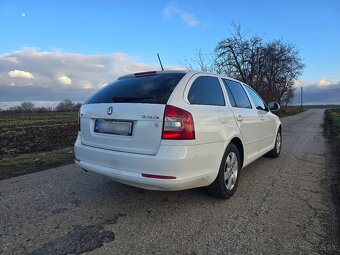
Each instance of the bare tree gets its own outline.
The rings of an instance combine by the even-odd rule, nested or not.
[[[231,77],[242,81],[246,83],[251,84],[256,88],[259,80],[262,79],[263,60],[262,57],[263,53],[261,50],[263,46],[262,39],[258,36],[253,36],[250,40],[245,39],[245,34],[243,34],[239,25],[234,25],[235,32],[229,37],[219,42],[215,49],[216,57],[216,63],[221,71],[223,73]]]
[[[11,112],[21,112],[22,110],[22,109],[21,105],[15,105],[17,106],[13,106],[9,107],[6,111]]]
[[[288,89],[286,93],[285,93],[281,99],[281,100],[284,104],[284,106],[286,106],[291,103],[294,97],[295,87],[291,87],[293,88]]]
[[[4,111],[9,112],[14,112],[18,113],[23,112],[30,112],[34,111],[35,107],[34,108],[34,103],[30,102],[24,102],[19,105],[14,106],[10,107]]]
[[[266,102],[275,101],[286,105],[291,102],[294,95],[294,82],[301,74],[304,66],[298,52],[293,45],[285,43],[281,40],[275,40],[265,43],[259,35],[255,35],[249,38],[242,31],[240,25],[234,25],[234,33],[217,44],[214,54],[205,54],[199,49],[194,58],[186,58],[184,65],[190,69],[196,69],[215,73],[224,74],[228,76],[239,80],[253,87],[261,96]]]
[[[79,111],[79,110],[82,105],[81,103],[76,103],[75,105],[74,103],[73,111]]]
[[[197,49],[194,57],[187,57],[184,59],[184,63],[182,63],[187,69],[196,70],[213,73],[218,73],[216,62],[216,56],[212,53],[208,54],[203,52],[202,49]]]
[[[34,107],[33,111],[36,112],[42,113],[46,112],[50,112],[52,111],[52,107],[48,107],[43,106],[39,107]]]
[[[262,38],[256,35],[248,39],[241,30],[240,26],[235,26],[235,33],[231,36],[220,42],[215,49],[216,57],[216,63],[219,67],[218,69],[223,73],[229,76],[240,80],[255,88],[264,99],[266,101],[277,101],[281,103],[288,104],[293,97],[294,93],[294,80],[298,78],[301,74],[304,66],[298,52],[293,45],[284,43],[282,40],[276,40],[266,43],[263,42]]]
[[[56,106],[55,111],[66,112],[75,110],[74,109],[75,104],[71,101],[67,99],[66,99],[62,101]]]
[[[21,107],[21,111],[26,112],[31,112],[34,108],[34,103],[30,102],[24,102],[19,106]]]

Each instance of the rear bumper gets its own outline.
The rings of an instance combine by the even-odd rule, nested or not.
[[[79,135],[74,147],[76,160],[75,163],[82,168],[89,171],[109,177],[119,182],[138,187],[151,190],[166,190],[170,191],[188,189],[198,187],[206,186],[212,183],[216,177],[220,161],[218,153],[214,153],[216,150],[216,144],[205,146],[213,146],[215,150],[207,148],[203,148],[207,155],[197,156],[203,149],[196,146],[177,146],[161,145],[156,155],[146,155],[113,151],[87,146],[82,144]],[[177,179],[160,179],[143,177],[141,173],[156,175],[173,176]]]

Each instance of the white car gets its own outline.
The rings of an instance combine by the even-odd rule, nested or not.
[[[279,118],[270,112],[279,109],[278,103],[270,103],[268,108],[264,102],[252,88],[241,82],[224,76],[195,71],[153,71],[126,75],[105,86],[83,103],[79,115],[79,133],[74,147],[76,164],[85,170],[100,174],[122,183],[146,189],[173,191],[207,186],[210,194],[217,197],[228,198],[234,193],[238,183],[240,170],[244,167],[265,154],[277,158],[281,150],[281,124]]]

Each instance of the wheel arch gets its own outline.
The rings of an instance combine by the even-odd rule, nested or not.
[[[223,154],[223,157],[221,161],[221,165],[215,177],[213,182],[208,186],[208,190],[209,194],[215,197],[220,198],[230,198],[234,193],[236,189],[238,183],[239,177],[237,177],[235,184],[234,182],[234,187],[231,188],[231,190],[227,190],[224,178],[225,178],[224,174],[224,170],[223,172],[221,171],[226,169],[222,168],[224,162],[223,160],[226,155],[227,157],[227,149],[231,144],[237,148],[239,153],[241,164],[242,165],[238,168],[240,169],[243,167],[244,163],[244,147],[242,141],[239,137],[233,137],[227,144],[227,145]]]
[[[241,161],[241,168],[243,167],[244,163],[244,147],[242,141],[239,137],[235,137],[231,139],[230,143],[233,143],[237,148],[239,152]]]

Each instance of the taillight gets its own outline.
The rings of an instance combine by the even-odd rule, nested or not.
[[[188,112],[184,110],[171,105],[167,105],[165,109],[163,127],[162,139],[184,140],[188,140],[195,139],[195,135],[193,119],[192,115]]]

